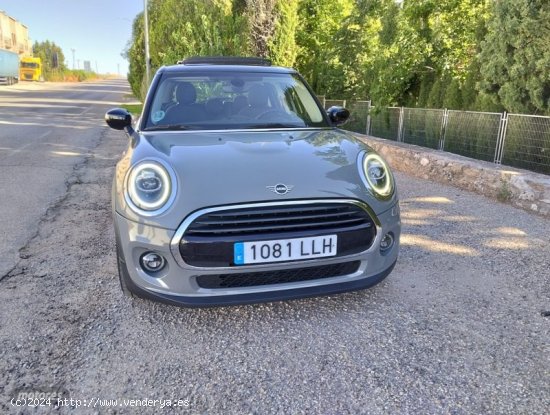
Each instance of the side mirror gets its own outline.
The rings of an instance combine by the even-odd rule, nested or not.
[[[120,108],[115,108],[108,111],[105,115],[105,120],[108,126],[114,129],[119,130],[123,130],[126,128],[131,126],[132,121],[132,117],[130,113],[126,109]]]
[[[332,106],[327,110],[327,114],[329,117],[332,123],[337,126],[342,125],[349,119],[350,113],[348,110],[342,107],[338,106]]]

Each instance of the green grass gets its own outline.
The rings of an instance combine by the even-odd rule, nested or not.
[[[123,104],[122,107],[123,108],[127,110],[131,113],[136,115],[140,115],[142,111],[143,105],[141,104]]]

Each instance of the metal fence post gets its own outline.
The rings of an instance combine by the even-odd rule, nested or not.
[[[367,110],[366,129],[366,135],[370,135],[371,121],[371,117],[370,113],[371,109],[371,100],[368,100],[367,103]]]
[[[447,129],[448,117],[449,111],[445,107],[444,112],[442,119],[442,122],[440,132],[440,138],[438,148],[439,146],[439,150],[444,150],[446,134]]]
[[[494,163],[500,165],[503,157],[504,143],[506,136],[508,120],[508,115],[506,111],[504,111],[501,116],[498,133],[496,146],[495,150]]]
[[[404,107],[400,107],[399,118],[398,128],[397,141],[399,142],[403,142],[403,132],[404,112]]]

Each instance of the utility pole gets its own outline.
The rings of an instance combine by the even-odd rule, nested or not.
[[[73,70],[75,70],[75,49],[73,48],[71,49],[72,53],[73,63],[72,62]]]
[[[146,71],[146,76],[147,86],[149,86],[150,80],[150,74],[151,70],[150,65],[149,42],[148,16],[148,0],[144,0],[144,23],[145,45],[145,49]]]
[[[117,75],[120,75],[120,63],[117,63]]]
[[[98,68],[97,59],[95,62],[96,74],[98,74],[99,73]]]

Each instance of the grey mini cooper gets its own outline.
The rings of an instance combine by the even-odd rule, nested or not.
[[[339,106],[325,111],[302,77],[293,69],[271,66],[268,61],[254,58],[190,58],[176,65],[160,68],[151,83],[141,116],[134,126],[130,113],[119,108],[108,111],[105,117],[109,127],[127,132],[129,145],[116,167],[112,197],[120,284],[124,293],[185,306],[222,305],[277,300],[336,293],[369,287],[381,281],[391,272],[397,259],[400,231],[399,204],[393,176],[385,161],[355,134],[336,128],[349,118],[349,111]]]

